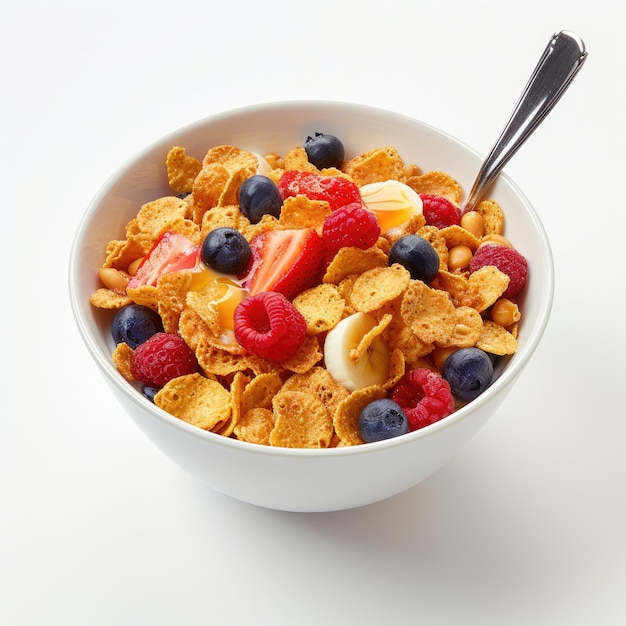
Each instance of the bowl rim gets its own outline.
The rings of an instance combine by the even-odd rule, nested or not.
[[[171,142],[174,138],[199,128],[237,117],[279,110],[293,110],[313,107],[331,110],[358,111],[368,115],[391,117],[408,124],[417,125],[446,139],[481,161],[484,157],[476,150],[453,135],[417,118],[389,109],[345,101],[302,99],[259,103],[239,107],[209,115],[174,129],[146,145],[122,162],[103,182],[84,211],[73,236],[68,261],[68,289],[72,313],[83,342],[105,378],[139,409],[147,411],[164,425],[205,441],[241,452],[292,458],[325,458],[363,454],[408,445],[417,440],[426,438],[440,431],[451,427],[485,405],[519,375],[536,350],[548,324],[554,298],[555,284],[553,255],[547,233],[538,213],[525,194],[504,170],[499,175],[499,179],[505,182],[524,206],[542,244],[541,255],[546,264],[542,278],[545,284],[543,301],[537,315],[538,321],[522,350],[515,355],[488,389],[475,399],[442,420],[402,436],[362,445],[319,449],[272,447],[238,440],[200,429],[179,419],[156,406],[117,372],[110,358],[106,359],[93,339],[82,316],[76,285],[78,281],[78,259],[87,228],[111,185],[134,165],[160,146]]]

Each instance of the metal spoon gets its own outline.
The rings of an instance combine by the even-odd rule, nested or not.
[[[487,189],[494,181],[504,166],[549,113],[568,87],[583,64],[587,56],[584,43],[580,37],[570,31],[561,31],[552,37],[533,72],[506,125],[483,163],[467,199],[467,209],[474,207],[479,203]]]

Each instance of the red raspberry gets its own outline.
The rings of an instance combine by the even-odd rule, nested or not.
[[[284,172],[278,183],[278,188],[283,201],[288,197],[292,197],[301,194],[312,200],[323,200],[329,202],[332,211],[344,206],[356,202],[361,203],[361,197],[359,189],[352,181],[342,176],[324,176],[309,172],[291,170]]]
[[[171,379],[184,375],[198,372],[198,364],[194,353],[179,335],[161,332],[154,335],[137,347],[134,353],[131,365],[131,373],[134,378],[148,386],[162,387]]]
[[[462,213],[461,209],[444,197],[430,194],[419,194],[423,204],[423,214],[427,223],[440,229],[450,226],[460,224]]]
[[[306,330],[306,321],[302,315],[285,296],[277,292],[268,291],[258,293],[245,299],[236,306],[234,313],[234,330],[235,336],[240,345],[252,354],[273,361],[281,361],[290,357],[300,348],[304,341]]]
[[[359,202],[347,205],[338,209],[325,218],[323,225],[323,237],[327,246],[328,252],[331,258],[343,247],[355,246],[361,249],[367,249],[374,245],[378,239],[381,230],[375,215],[366,209]]]
[[[450,386],[446,380],[439,374],[426,368],[412,369],[404,375],[391,391],[391,399],[397,403],[404,411],[409,422],[410,432],[436,422],[452,413],[455,406]]]
[[[516,295],[522,290],[526,283],[528,271],[527,259],[518,251],[504,245],[494,244],[484,244],[477,249],[469,265],[469,271],[473,272],[485,266],[495,266],[501,271],[509,276],[510,280],[509,286],[502,297],[510,298]]]

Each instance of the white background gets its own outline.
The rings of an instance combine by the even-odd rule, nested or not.
[[[0,38],[1,118],[0,173],[2,184],[0,347],[0,623],[7,626],[266,624],[275,626],[299,624],[574,625],[626,623],[626,420],[623,400],[625,339],[624,88],[626,65],[622,32],[625,16],[621,0],[519,2],[443,0],[217,2],[207,1],[167,3],[111,0],[102,3],[22,0],[4,8]],[[444,129],[485,154],[497,136],[551,34],[565,28],[584,38],[590,57],[568,93],[506,169],[539,210],[551,238],[556,266],[556,297],[550,325],[532,363],[498,413],[457,458],[422,484],[388,501],[341,513],[293,514],[256,508],[224,497],[193,481],[161,455],[123,413],[92,363],[74,327],[67,296],[67,254],[80,217],[101,184],[122,163],[165,133],[216,112],[249,104],[288,99],[337,99],[389,108]]]

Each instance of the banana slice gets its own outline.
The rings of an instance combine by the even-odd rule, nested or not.
[[[259,153],[253,152],[253,153],[257,158],[259,164],[257,170],[257,174],[263,175],[267,175],[273,169],[265,158]]]
[[[334,379],[350,391],[354,391],[373,385],[381,385],[387,381],[389,372],[390,360],[390,353],[387,345],[380,336],[390,320],[386,319],[379,323],[370,315],[358,312],[343,319],[329,332],[325,340],[324,355],[326,368]]]

